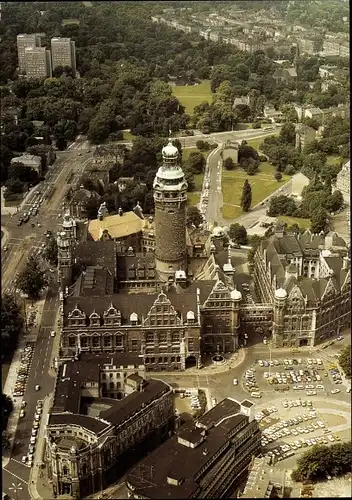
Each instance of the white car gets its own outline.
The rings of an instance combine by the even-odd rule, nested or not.
[[[20,418],[23,418],[25,415],[25,410],[23,409],[21,409],[20,414]]]
[[[36,442],[36,437],[35,436],[31,436],[30,440],[30,444],[33,444],[33,446]]]
[[[38,430],[36,429],[32,429],[32,436],[37,436],[37,434]]]
[[[34,419],[36,420],[34,421],[39,421],[40,419],[40,415],[39,414],[35,414]]]
[[[35,385],[35,391],[39,391],[40,390],[40,386],[39,385]]]
[[[233,380],[233,385],[238,385],[238,381],[235,377]]]
[[[332,391],[331,389],[331,394],[337,394],[341,391],[338,389],[333,389]]]

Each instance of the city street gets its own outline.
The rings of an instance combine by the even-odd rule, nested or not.
[[[53,393],[55,381],[54,371],[50,369],[52,362],[54,338],[49,335],[52,330],[57,330],[56,326],[58,306],[58,291],[57,286],[53,286],[48,292],[45,303],[35,349],[30,370],[26,389],[23,397],[14,399],[21,402],[26,400],[25,416],[18,420],[18,424],[15,436],[14,446],[12,450],[10,461],[3,469],[3,491],[10,495],[11,491],[9,489],[13,482],[23,481],[25,484],[22,491],[18,491],[18,500],[26,500],[30,498],[28,491],[28,485],[30,469],[21,463],[22,456],[27,454],[30,437],[33,424],[37,401],[42,400],[49,394]],[[39,425],[44,426],[46,421],[47,416],[43,414]],[[40,391],[35,391],[35,385],[40,385]]]

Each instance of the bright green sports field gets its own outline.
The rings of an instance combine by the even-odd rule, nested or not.
[[[211,103],[212,99],[212,94],[210,86],[210,80],[203,80],[199,85],[177,86],[173,86],[172,89],[173,93],[185,108],[185,112],[190,115],[194,114],[193,113],[194,107],[200,104],[205,101]]]

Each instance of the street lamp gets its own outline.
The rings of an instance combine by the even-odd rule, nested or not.
[[[12,482],[12,487],[9,487],[9,490],[14,491],[14,492],[16,496],[16,500],[18,500],[18,491],[20,491],[24,488],[21,487],[21,483],[20,483],[16,485],[13,483]]]

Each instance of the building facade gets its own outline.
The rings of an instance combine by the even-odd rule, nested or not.
[[[37,36],[37,34],[18,34],[17,37],[17,43],[18,65],[20,73],[24,73],[26,70],[26,62],[25,49],[33,47],[40,47],[41,42],[40,41],[40,37]]]
[[[135,468],[128,474],[126,483],[129,498],[144,498],[148,499],[167,498],[225,498],[229,491],[238,484],[252,461],[252,457],[259,453],[261,445],[261,432],[257,422],[254,418],[254,404],[246,399],[240,403],[231,398],[227,398],[199,418],[196,422],[190,421],[182,425],[177,431],[175,436],[165,442],[156,450],[150,454]]]
[[[75,42],[68,38],[55,37],[51,39],[51,47],[52,67],[54,71],[57,66],[65,67],[67,66],[72,69],[72,75],[75,76],[76,72],[76,61]]]
[[[50,51],[43,47],[25,47],[25,72],[27,78],[37,78],[39,79],[51,77],[52,75]]]
[[[273,316],[272,328],[273,342],[274,347],[296,347],[313,346],[336,335],[344,328],[350,326],[351,301],[350,296],[350,264],[347,245],[344,240],[332,232],[326,236],[313,234],[308,230],[302,235],[285,235],[283,229],[279,227],[272,239],[262,242],[255,255],[255,266],[254,275],[256,292],[261,301],[272,304]]]
[[[144,368],[140,363],[138,356],[123,356],[84,356],[78,361],[68,363],[60,366],[54,394],[54,401],[46,429],[46,442],[45,459],[48,465],[48,472],[54,496],[66,495],[76,500],[104,489],[124,474],[127,468],[165,440],[175,428],[175,416],[172,387],[162,381],[151,379],[147,381],[143,378]],[[119,386],[120,400],[104,396],[104,387],[106,378],[109,385]]]
[[[17,157],[12,158],[11,163],[11,165],[15,165],[19,163],[23,165],[24,167],[31,168],[37,172],[39,176],[42,174],[42,161],[40,156],[25,154],[24,155]]]
[[[343,165],[343,166],[340,172],[338,173],[336,181],[336,190],[340,190],[342,194],[344,199],[344,203],[349,206],[350,204],[350,160]]]

